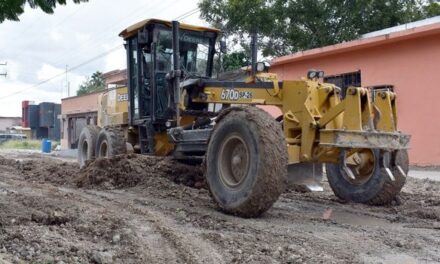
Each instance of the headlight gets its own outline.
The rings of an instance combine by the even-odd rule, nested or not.
[[[307,78],[310,79],[315,79],[317,76],[317,72],[314,70],[309,70],[307,74]]]
[[[322,71],[311,69],[313,70],[309,70],[307,74],[307,78],[312,80],[318,78],[323,78],[324,76],[324,72]]]
[[[258,62],[257,65],[257,72],[261,72],[265,71],[266,67],[264,63],[265,62]]]

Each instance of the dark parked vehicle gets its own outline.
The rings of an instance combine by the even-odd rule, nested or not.
[[[6,142],[6,141],[15,140],[23,140],[27,139],[26,135],[22,134],[8,134],[2,133],[4,134],[0,134],[0,144]]]

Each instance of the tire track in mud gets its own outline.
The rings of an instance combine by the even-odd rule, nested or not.
[[[143,247],[151,252],[151,248],[157,249],[150,255],[156,255],[158,259],[167,262],[171,261],[169,259],[170,247],[166,247],[171,245],[175,250],[176,257],[172,261],[188,263],[225,263],[222,255],[218,253],[216,249],[207,241],[197,236],[185,231],[181,230],[173,220],[153,208],[146,203],[138,201],[138,197],[127,198],[128,193],[119,194],[116,192],[105,192],[88,190],[79,192],[75,190],[62,188],[62,191],[73,193],[79,196],[84,197],[89,200],[99,197],[101,201],[105,200],[105,203],[97,203],[108,208],[108,202],[117,207],[125,211],[129,211],[131,215],[137,217],[129,222],[136,232],[140,232],[140,237],[144,238],[151,235],[151,230],[142,226],[145,225],[150,225],[153,230],[152,234],[159,233],[165,241],[159,241],[160,246],[153,244],[158,241],[148,241],[154,243],[145,243],[145,239],[138,241],[144,243]]]
[[[224,263],[223,258],[211,244],[210,242],[194,234],[194,232],[187,232],[178,226],[173,220],[142,202],[136,200],[135,196],[131,196],[130,200],[125,193],[72,189],[63,187],[55,187],[50,185],[40,184],[29,186],[15,179],[10,179],[8,183],[1,183],[2,189],[14,190],[16,193],[25,197],[42,197],[49,196],[48,192],[59,192],[59,195],[68,194],[75,197],[75,203],[82,203],[78,207],[101,208],[106,210],[106,217],[121,215],[126,219],[124,229],[130,229],[135,239],[131,246],[137,247],[137,252],[140,254],[139,261],[151,261],[163,263]]]

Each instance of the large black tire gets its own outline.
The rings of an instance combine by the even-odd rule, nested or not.
[[[123,134],[123,131],[117,128],[104,128],[99,132],[98,137],[96,144],[96,148],[95,152],[97,158],[110,158],[118,155],[127,153],[127,147],[125,138]]]
[[[232,107],[224,111],[218,118],[209,142],[206,158],[206,178],[211,195],[220,208],[227,213],[243,217],[256,217],[269,209],[285,189],[287,178],[287,147],[280,124],[266,112],[256,107]]]
[[[377,194],[375,198],[370,201],[370,204],[377,205],[385,205],[390,203],[395,200],[397,196],[401,191],[406,182],[406,176],[408,175],[409,167],[409,159],[407,150],[400,150],[392,153],[390,164],[390,168],[395,178],[395,181],[391,181],[389,177],[387,177],[381,191]],[[401,170],[400,172],[397,166],[400,166],[404,174],[403,176]]]
[[[375,205],[385,205],[394,201],[406,182],[406,176],[408,173],[408,155],[406,150],[402,150],[391,153],[377,150],[373,150],[374,158],[374,167],[369,180],[360,184],[354,184],[348,180],[343,174],[345,173],[342,168],[342,164],[326,164],[326,170],[328,181],[335,195],[342,200]],[[394,181],[389,177],[384,167],[385,163],[390,169],[395,179]],[[403,175],[397,167],[398,164],[405,174]]]
[[[85,166],[87,161],[92,160],[95,158],[95,149],[96,141],[98,137],[99,129],[97,126],[91,125],[87,125],[89,126],[84,127],[81,132],[79,137],[78,144],[78,162],[81,169]]]

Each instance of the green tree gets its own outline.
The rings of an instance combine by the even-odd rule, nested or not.
[[[19,21],[19,17],[24,11],[27,2],[31,8],[39,8],[45,12],[45,13],[52,14],[57,5],[57,4],[62,5],[66,5],[67,0],[0,0],[0,24],[5,20]],[[86,2],[89,0],[73,0],[74,3]]]
[[[105,79],[103,78],[103,74],[98,71],[93,74],[90,78],[88,76],[86,79],[80,86],[77,92],[77,96],[86,94],[102,90],[106,89],[105,88]]]
[[[236,51],[231,53],[223,55],[223,67],[225,71],[230,71],[238,69],[244,66],[246,66],[250,64],[250,59],[249,61],[250,56],[244,51]]]
[[[436,16],[440,14],[440,4],[438,0],[430,0],[428,4],[424,7],[424,11],[427,17],[431,17]]]
[[[438,15],[440,12],[437,1],[419,0],[202,0],[198,3],[201,10],[201,17],[223,30],[226,36],[233,37],[240,43],[249,43],[248,35],[252,32],[256,32],[260,35],[259,44],[264,56],[279,56],[294,52],[338,43],[355,39],[366,33]]]

